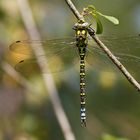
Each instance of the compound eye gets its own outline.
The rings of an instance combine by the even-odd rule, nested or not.
[[[82,34],[85,35],[86,31],[84,30],[82,30]]]
[[[77,35],[80,35],[80,30],[78,30],[77,33]]]

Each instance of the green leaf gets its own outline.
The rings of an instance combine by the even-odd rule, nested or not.
[[[103,31],[103,27],[101,22],[99,18],[99,16],[102,16],[103,17],[114,24],[117,25],[119,24],[119,20],[116,18],[112,16],[105,15],[101,13],[96,10],[95,6],[91,5],[90,5],[86,8],[84,8],[84,13],[83,11],[84,14],[82,15],[87,16],[92,15],[92,16],[96,21],[97,27],[96,32],[97,34],[101,34]]]
[[[95,16],[97,28],[96,26],[96,33],[98,34],[102,34],[103,30],[103,28],[102,24],[100,20],[97,16]]]
[[[90,14],[94,17],[92,18],[95,18],[96,22],[96,34],[102,34],[103,30],[103,27],[101,22],[99,18],[98,19],[98,14],[95,7],[93,5],[89,5],[88,8],[89,12],[91,8],[92,13]]]
[[[87,8],[90,10],[91,9],[92,10],[96,10],[95,6],[91,5],[90,4]]]
[[[117,25],[119,24],[119,20],[116,18],[112,16],[108,16],[101,13],[97,11],[96,10],[97,14],[98,14],[103,17],[105,18],[114,24]]]
[[[120,138],[113,136],[109,134],[104,134],[102,138],[104,140],[129,140],[126,138]]]

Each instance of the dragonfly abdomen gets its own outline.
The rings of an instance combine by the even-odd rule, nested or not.
[[[86,98],[85,95],[86,97],[85,88],[85,61],[84,60],[80,60],[80,93],[81,107],[80,113],[81,117],[81,124],[85,126],[86,126],[86,113],[85,102]]]

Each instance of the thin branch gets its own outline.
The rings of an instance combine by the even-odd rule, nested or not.
[[[90,27],[87,28],[89,34],[94,40],[98,45],[111,60],[119,69],[124,75],[131,84],[140,92],[140,85],[127,70],[121,63],[113,54],[107,47],[96,35],[94,30]],[[80,16],[79,13],[75,6],[74,5],[71,0],[65,0],[72,11],[79,21],[79,19],[84,19],[81,14]]]
[[[50,99],[52,103],[53,108],[56,115],[56,117],[62,130],[64,136],[66,140],[75,140],[75,137],[72,131],[69,123],[63,108],[61,104],[55,84],[52,76],[50,72],[47,64],[47,59],[45,56],[45,52],[43,48],[43,46],[39,46],[39,47],[35,45],[33,46],[32,44],[32,48],[37,59],[39,67],[40,67],[42,74],[45,85],[46,89],[47,90],[50,97]],[[17,0],[18,4],[22,19],[26,28],[31,39],[36,40],[40,40],[41,38],[39,33],[36,27],[35,22],[33,18],[32,12],[28,2],[28,0]],[[44,74],[42,73],[49,72],[50,74]],[[43,57],[38,57],[41,53]]]
[[[84,18],[83,17],[79,12],[71,1],[72,0],[65,0],[65,1],[71,10],[78,20],[83,20]]]

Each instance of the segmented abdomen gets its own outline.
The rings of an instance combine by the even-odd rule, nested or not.
[[[85,100],[86,99],[85,95],[86,97],[85,92],[85,61],[84,60],[80,60],[80,93],[81,107],[81,124],[85,126],[86,126],[86,115]]]

